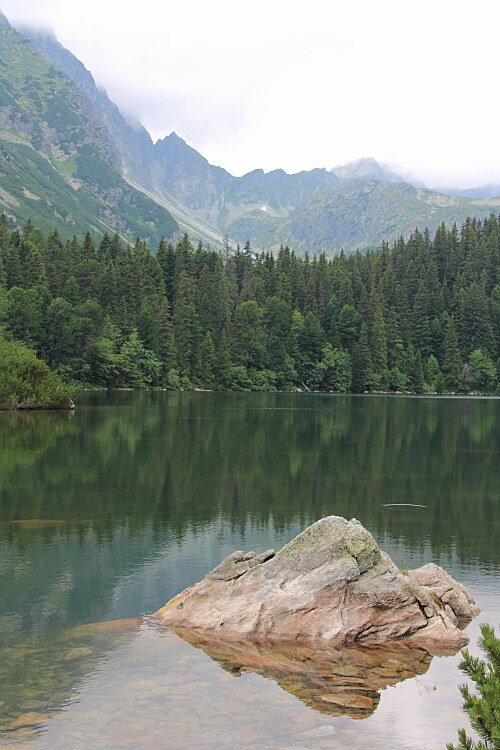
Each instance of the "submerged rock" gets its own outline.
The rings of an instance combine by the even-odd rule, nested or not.
[[[436,565],[427,565],[403,575],[387,554],[380,550],[371,534],[355,519],[350,520],[330,515],[314,523],[276,553],[270,550],[262,554],[235,552],[224,560],[201,581],[176,596],[155,614],[161,623],[170,627],[193,628],[225,638],[247,637],[258,640],[304,640],[327,639],[331,644],[380,643],[400,638],[428,649],[458,649],[469,641],[457,625],[476,616],[480,611],[467,590]]]
[[[14,730],[22,728],[29,727],[37,726],[46,722],[50,718],[49,715],[36,712],[28,712],[30,713],[25,713],[16,718],[8,727],[10,730]]]
[[[92,654],[92,650],[87,647],[78,647],[70,650],[63,658],[64,661],[72,661],[81,659]]]

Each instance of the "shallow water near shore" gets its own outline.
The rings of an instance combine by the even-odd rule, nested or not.
[[[277,549],[312,521],[329,514],[358,518],[401,568],[411,568],[433,560],[470,588],[483,612],[467,629],[474,654],[481,621],[500,624],[500,521],[499,400],[334,395],[98,392],[82,394],[75,413],[0,413],[0,744],[43,749],[72,748],[244,748],[388,748],[437,750],[456,738],[456,729],[467,724],[457,686],[464,680],[456,666],[461,656],[332,653],[313,656],[319,668],[304,674],[300,665],[312,660],[303,654],[235,654],[188,642],[147,616],[234,550]]]

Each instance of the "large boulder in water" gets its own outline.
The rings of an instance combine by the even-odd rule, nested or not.
[[[410,643],[432,650],[460,648],[469,641],[457,625],[476,616],[480,611],[467,590],[436,565],[430,564],[404,575],[386,554],[380,550],[373,537],[356,519],[349,520],[330,515],[312,524],[275,554],[272,550],[260,554],[236,552],[224,560],[202,580],[170,600],[155,616],[168,627],[191,628],[225,638],[246,637],[257,640],[302,640],[327,639],[331,644],[378,643],[404,638]]]

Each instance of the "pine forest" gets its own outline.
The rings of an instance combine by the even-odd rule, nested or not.
[[[488,219],[468,219],[461,228],[440,226],[434,237],[416,230],[409,238],[364,254],[300,257],[284,246],[276,255],[254,252],[248,242],[243,249],[215,251],[200,244],[194,248],[186,234],[175,246],[162,240],[154,249],[138,238],[134,246],[106,233],[97,244],[90,233],[63,243],[57,229],[45,234],[28,219],[22,231],[12,229],[5,214],[0,219],[0,334],[6,339],[29,348],[67,383],[97,387],[239,390],[288,390],[342,392],[498,392],[500,368],[500,220],[493,213]]]

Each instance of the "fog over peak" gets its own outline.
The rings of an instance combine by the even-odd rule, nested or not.
[[[80,59],[129,120],[145,125],[154,142],[174,131],[209,160],[238,176],[260,167],[267,172],[281,167],[288,173],[351,162],[368,153],[381,165],[403,165],[403,175],[408,173],[430,186],[452,185],[461,187],[500,182],[500,152],[497,146],[498,98],[490,93],[496,90],[496,36],[500,21],[500,6],[491,0],[478,0],[472,10],[447,0],[437,4],[424,0],[412,9],[396,0],[362,0],[352,6],[319,0],[306,9],[296,0],[255,1],[249,6],[236,6],[228,0],[194,0],[187,6],[164,5],[157,0],[143,0],[140,5],[124,0],[85,0],[2,0],[2,9],[14,26],[33,25],[48,33],[55,33],[60,42]]]

